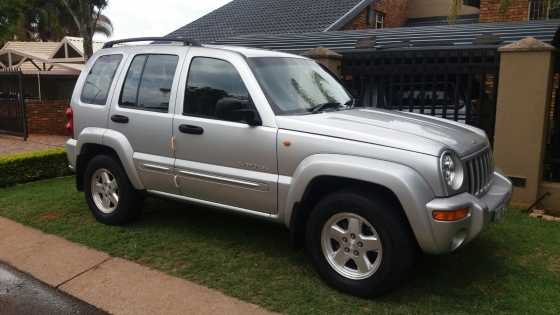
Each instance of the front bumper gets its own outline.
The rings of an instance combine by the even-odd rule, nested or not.
[[[451,252],[466,244],[475,238],[490,222],[501,218],[511,198],[512,192],[512,183],[503,175],[496,171],[492,180],[492,184],[487,192],[483,196],[476,197],[468,193],[463,193],[452,197],[435,199],[428,203],[426,206],[430,220],[432,235],[435,246],[433,253],[437,254],[442,253]],[[447,222],[434,220],[431,214],[432,210],[450,211],[466,207],[470,209],[469,214],[464,218],[458,221]]]

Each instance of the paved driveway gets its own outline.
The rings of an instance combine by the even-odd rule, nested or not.
[[[23,139],[18,137],[4,135],[0,135],[0,155],[23,152],[32,151],[43,150],[55,147],[63,147],[65,142],[69,138],[65,136],[49,135],[41,135],[33,134],[28,137],[27,141],[23,141]]]

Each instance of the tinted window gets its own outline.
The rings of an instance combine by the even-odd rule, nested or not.
[[[178,61],[178,56],[170,55],[138,55],[133,60],[128,70],[121,94],[119,102],[121,106],[153,111],[168,112],[169,102],[172,84]]]
[[[133,60],[128,70],[126,79],[124,83],[119,104],[127,106],[136,106],[136,103],[140,79],[146,58],[146,56],[136,56]]]
[[[81,101],[84,103],[100,105],[106,105],[110,87],[117,69],[122,59],[122,55],[105,55],[98,58],[89,73],[84,84],[81,96]]]
[[[234,111],[251,108],[249,94],[240,76],[234,67],[228,62],[221,60],[209,58],[196,58],[191,62],[189,73],[184,106],[183,114],[188,115],[214,118],[222,120],[237,121],[234,114]]]

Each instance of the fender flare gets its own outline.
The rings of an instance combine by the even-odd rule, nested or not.
[[[109,130],[101,128],[90,128],[92,127],[83,129],[78,138],[76,152],[82,152],[82,147],[87,144],[96,144],[105,146],[113,149],[116,153],[127,174],[130,181],[134,188],[138,190],[143,190],[144,186],[138,174],[134,163],[133,156],[134,152],[131,145],[125,136],[121,133],[113,130]]]
[[[383,160],[354,156],[331,154],[320,154],[310,156],[300,163],[292,177],[286,203],[284,207],[283,216],[284,224],[289,228],[296,204],[302,200],[308,186],[316,178],[322,176],[332,176],[369,182],[385,187],[394,193],[398,199],[404,211],[419,245],[423,248],[429,248],[435,243],[429,220],[429,215],[425,205],[434,198],[434,193],[431,187],[421,175],[410,167],[400,164]]]

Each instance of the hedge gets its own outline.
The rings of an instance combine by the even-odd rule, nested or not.
[[[4,156],[0,156],[0,187],[4,187],[17,184],[43,179],[65,176],[71,174],[64,149],[59,148],[41,151],[27,152]]]

